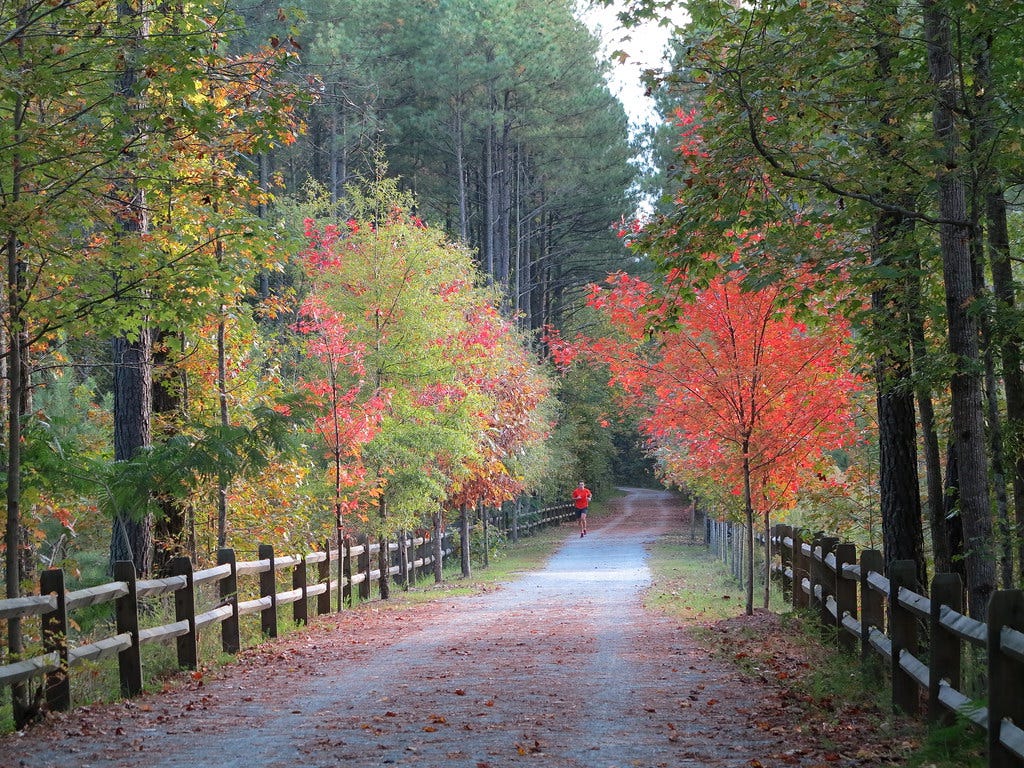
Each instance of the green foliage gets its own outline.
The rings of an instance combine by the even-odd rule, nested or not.
[[[608,426],[617,408],[612,390],[608,387],[607,376],[589,366],[574,366],[559,380],[558,396],[562,407],[552,441],[553,450],[562,457],[560,464],[554,467],[545,485],[546,495],[551,498],[566,497],[580,480],[584,480],[598,498],[611,492],[614,482],[614,464],[617,453],[613,433]]]
[[[227,425],[198,425],[191,434],[179,433],[124,462],[95,464],[91,474],[98,482],[101,506],[112,513],[117,510],[128,510],[139,519],[156,509],[155,502],[161,498],[185,499],[213,480],[227,484],[238,477],[260,473],[273,459],[297,450],[292,419],[272,408],[260,406],[250,412],[255,422],[251,427]]]
[[[923,744],[911,755],[906,763],[907,768],[983,768],[988,765],[986,757],[987,734],[966,718],[958,718],[953,725],[945,727],[936,727],[929,730]]]

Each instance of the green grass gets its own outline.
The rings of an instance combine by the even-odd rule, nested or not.
[[[981,730],[965,719],[961,719],[949,727],[937,727],[930,729],[922,745],[910,758],[906,764],[906,768],[985,768],[986,736]]]
[[[644,603],[647,608],[684,620],[713,621],[737,616],[744,611],[744,595],[742,589],[726,570],[720,561],[702,545],[689,544],[682,536],[664,536],[650,547],[648,565],[652,572],[653,582],[645,597]]]

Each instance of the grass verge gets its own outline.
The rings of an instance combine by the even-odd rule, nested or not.
[[[856,754],[873,766],[905,766],[909,768],[984,768],[984,734],[965,720],[948,727],[929,728],[925,722],[892,715],[889,687],[883,674],[862,664],[858,655],[845,656],[836,652],[836,637],[809,614],[797,614],[775,597],[771,613],[758,610],[752,618],[744,615],[743,592],[721,562],[701,545],[689,543],[683,536],[665,536],[651,547],[649,562],[654,580],[645,597],[645,607],[682,621],[709,655],[736,666],[765,685],[784,687],[790,700],[799,700],[806,708],[805,724],[822,724],[818,742],[835,753]],[[842,734],[856,726],[855,740]]]

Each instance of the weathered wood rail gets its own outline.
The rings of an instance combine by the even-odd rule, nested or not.
[[[241,618],[258,613],[262,636],[277,637],[279,620],[287,617],[283,607],[292,605],[290,620],[304,625],[313,617],[350,607],[357,595],[360,601],[371,600],[373,582],[381,582],[380,543],[363,538],[344,541],[339,549],[327,542],[323,549],[306,554],[278,555],[270,545],[259,545],[257,560],[237,561],[234,549],[219,549],[215,566],[196,570],[189,558],[177,558],[171,562],[169,577],[139,580],[130,561],[116,563],[112,582],[70,592],[66,591],[64,572],[58,568],[42,572],[38,595],[0,601],[0,619],[38,617],[42,652],[33,657],[0,666],[0,688],[42,676],[46,708],[54,712],[71,709],[71,672],[84,663],[117,656],[120,689],[125,698],[140,694],[143,688],[142,646],[155,643],[175,643],[179,668],[195,671],[199,662],[199,633],[219,623],[222,651],[233,655],[241,649]],[[408,586],[427,574],[441,581],[443,563],[455,550],[450,534],[437,530],[431,535],[404,535],[387,543],[387,575]],[[73,647],[69,630],[75,611],[105,603],[111,605],[113,634]],[[564,520],[565,505],[531,511],[517,528],[516,535]],[[155,626],[142,626],[155,613],[146,608],[163,596],[173,597],[174,622]]]
[[[328,548],[304,555],[278,556],[270,545],[259,545],[257,561],[237,561],[234,549],[220,549],[216,566],[195,571],[189,558],[175,558],[170,565],[170,577],[138,580],[132,562],[116,562],[113,582],[70,592],[65,591],[63,570],[48,570],[41,574],[39,595],[0,601],[0,618],[40,616],[43,654],[0,667],[0,685],[8,686],[43,674],[47,709],[59,711],[71,708],[70,671],[83,663],[117,655],[121,692],[125,697],[139,694],[143,689],[142,645],[175,641],[179,666],[184,669],[197,669],[199,631],[219,623],[222,651],[236,654],[241,648],[240,618],[258,612],[263,636],[276,637],[283,606],[292,604],[291,621],[304,624],[309,622],[311,602],[314,615],[322,615],[352,604],[354,587],[363,599],[369,599],[371,582],[381,580],[381,570],[371,566],[382,545],[363,539],[345,542],[340,550]],[[430,538],[406,536],[386,545],[390,554],[388,573],[404,583],[411,583],[440,556],[451,554],[451,540],[445,537],[438,548]],[[70,618],[77,609],[112,603],[115,634],[73,648],[69,642]],[[165,625],[143,627],[145,601],[173,594],[175,620]],[[279,574],[290,572],[289,589],[279,590]],[[215,597],[211,606],[201,596],[205,585]],[[255,577],[252,584],[245,584],[246,577]]]
[[[862,658],[882,657],[891,676],[893,706],[909,714],[921,714],[922,702],[929,722],[946,722],[960,714],[987,732],[989,768],[1007,768],[1024,765],[1024,626],[1024,592],[1017,590],[996,591],[991,597],[985,622],[964,615],[964,589],[957,574],[936,574],[927,596],[920,593],[913,561],[896,561],[886,574],[881,552],[866,549],[858,554],[854,545],[821,535],[805,542],[799,529],[777,524],[770,535],[772,571],[781,578],[784,599],[791,600],[794,608],[815,610],[824,624],[835,628],[838,646],[844,652],[860,652]],[[986,706],[962,692],[965,645],[982,650],[988,655],[984,677]],[[927,627],[927,655],[920,630]]]

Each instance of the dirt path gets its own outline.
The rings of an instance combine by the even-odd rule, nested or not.
[[[719,766],[815,766],[825,764],[817,750],[794,748],[777,729],[767,728],[752,715],[769,692],[706,658],[674,621],[645,613],[639,600],[651,577],[645,565],[645,544],[681,525],[680,510],[668,493],[633,490],[622,499],[614,515],[584,538],[570,537],[544,570],[494,592],[394,612],[356,611],[338,615],[243,659],[218,673],[218,678],[118,705],[79,711],[0,742],[0,766],[158,768],[164,766],[292,768],[302,766],[469,768],[533,765],[549,768],[595,768]]]

